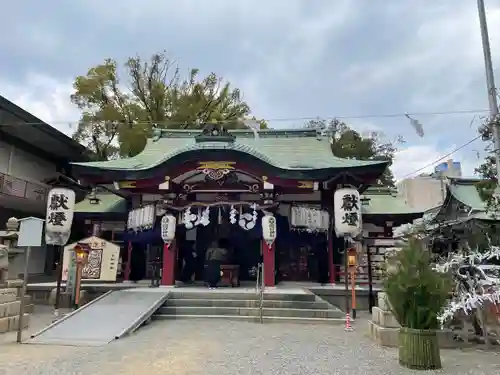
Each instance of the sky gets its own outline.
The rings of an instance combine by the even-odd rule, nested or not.
[[[122,62],[129,56],[139,55],[146,58],[153,53],[166,50],[186,74],[190,68],[199,68],[204,75],[214,71],[240,89],[254,116],[268,120],[270,128],[300,127],[306,118],[341,118],[362,133],[381,132],[389,142],[401,136],[406,140],[400,147],[392,170],[398,179],[431,171],[433,162],[475,137],[488,107],[483,56],[476,1],[468,0],[271,0],[185,0],[181,1],[165,0],[107,0],[52,0],[48,2],[24,0],[4,3],[0,37],[0,94],[69,135],[80,113],[69,101],[74,78],[109,57]],[[500,0],[486,0],[493,58],[496,74],[500,65]],[[472,176],[483,155],[484,145],[479,139],[451,156],[461,162],[464,175]],[[420,139],[403,113],[411,113],[424,126],[425,136]]]

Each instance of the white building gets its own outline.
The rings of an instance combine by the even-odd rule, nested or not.
[[[443,203],[445,197],[446,191],[447,178],[457,178],[462,176],[461,167],[460,163],[451,159],[446,162],[440,164],[435,167],[434,173],[430,174],[422,174],[418,176],[400,181],[397,185],[399,195],[403,198],[410,207],[419,210],[426,211],[434,207],[439,206]]]
[[[88,160],[86,149],[78,143],[6,99],[0,96],[0,235],[5,229],[5,224],[10,217],[22,218],[30,216],[41,217],[45,216],[47,193],[51,183],[58,180],[61,175],[70,175],[69,161],[78,160]],[[52,256],[48,256],[45,247],[32,251],[30,266],[30,274],[41,274],[51,271]],[[9,268],[10,275],[23,272],[23,255],[12,258]]]

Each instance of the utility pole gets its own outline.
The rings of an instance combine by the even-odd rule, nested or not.
[[[496,164],[497,180],[497,187],[495,191],[495,195],[500,196],[500,130],[497,123],[498,119],[498,108],[496,88],[495,85],[489,38],[488,30],[484,0],[477,0],[480,25],[484,58],[486,77],[490,115],[490,119],[492,122],[492,132]]]

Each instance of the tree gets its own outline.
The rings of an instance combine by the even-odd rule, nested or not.
[[[213,73],[200,78],[198,69],[191,69],[186,78],[182,78],[178,65],[163,52],[153,54],[149,60],[144,60],[138,56],[128,59],[124,65],[125,76],[128,77],[128,88],[120,76],[116,60],[108,59],[89,70],[86,75],[76,77],[73,85],[74,91],[70,99],[83,113],[73,138],[95,151],[100,161],[119,156],[134,156],[143,150],[146,140],[153,127],[182,129],[189,128],[199,128],[206,123],[222,123],[227,128],[244,128],[243,120],[249,118],[250,108],[242,99],[240,90],[232,87],[220,77]],[[265,127],[265,122],[260,125]]]
[[[497,185],[496,160],[494,151],[493,136],[492,130],[493,126],[498,126],[499,118],[494,119],[487,119],[479,128],[479,133],[483,141],[487,143],[485,150],[489,154],[484,161],[475,171],[483,180],[477,185],[478,191],[481,197],[487,204],[489,211],[494,212],[499,209],[498,204],[494,198],[493,194]]]
[[[335,156],[343,158],[352,158],[362,160],[384,160],[389,161],[389,167],[393,161],[395,152],[397,151],[395,145],[404,141],[399,136],[394,143],[388,142],[383,140],[383,134],[376,132],[372,132],[369,137],[362,137],[361,134],[350,127],[344,122],[337,119],[330,120],[330,121],[319,119],[306,122],[306,128],[315,128],[324,132],[328,132],[332,140],[331,150]],[[395,187],[394,177],[390,168],[387,168],[380,180],[380,184],[384,186]]]

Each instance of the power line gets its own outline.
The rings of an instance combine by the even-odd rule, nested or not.
[[[456,148],[450,152],[444,155],[430,163],[408,174],[402,177],[404,178],[401,179],[404,179],[421,171],[429,167],[433,166],[437,163],[445,159],[453,154],[458,151],[468,146],[480,138],[481,138],[481,135],[477,136],[466,143]]]
[[[327,120],[326,121],[338,119],[339,120],[351,120],[393,118],[413,116],[439,116],[465,114],[473,114],[488,113],[488,110],[484,109],[473,109],[469,110],[458,110],[427,112],[415,112],[393,113],[380,114],[358,115],[324,116],[298,117],[285,117],[262,119],[258,119],[255,121],[276,122],[301,121]],[[142,124],[147,125],[152,125],[157,124],[162,125],[179,126],[186,125],[188,122],[179,122],[167,120],[161,121],[154,121],[147,120],[143,121],[134,121],[133,124],[136,125]],[[0,123],[0,126],[42,125],[46,125],[47,122],[41,121],[37,122]],[[51,122],[51,125],[66,125],[92,123],[90,122],[82,122],[78,120],[71,120],[69,121],[61,121]],[[236,123],[236,119],[230,120],[223,120],[215,122],[218,124],[225,124]],[[129,124],[125,121],[114,121],[118,124]]]
[[[275,122],[298,121],[305,121],[324,120],[328,121],[337,119],[341,120],[385,118],[394,118],[401,117],[410,118],[410,116],[438,116],[464,114],[471,114],[488,113],[490,110],[482,109],[462,110],[427,112],[413,112],[395,113],[381,114],[361,115],[339,116],[334,116],[320,117],[322,116],[306,117],[274,118],[266,119],[258,119],[255,121]],[[403,179],[415,174],[439,162],[471,144],[482,136],[479,135],[462,145],[432,162],[414,171],[403,176]],[[177,125],[179,126],[186,125],[186,122],[175,122],[166,120],[161,122],[157,121],[144,121],[134,122],[134,124],[149,124],[154,125],[158,124],[169,125]],[[26,122],[6,124],[7,123],[0,123],[0,126],[40,125],[46,125],[48,122]],[[63,125],[62,124],[71,125],[72,123],[79,124],[83,124],[79,121],[58,121],[51,124]],[[215,122],[218,124],[234,123],[238,120],[224,120]],[[121,122],[117,121],[116,123],[126,124],[126,122]]]

